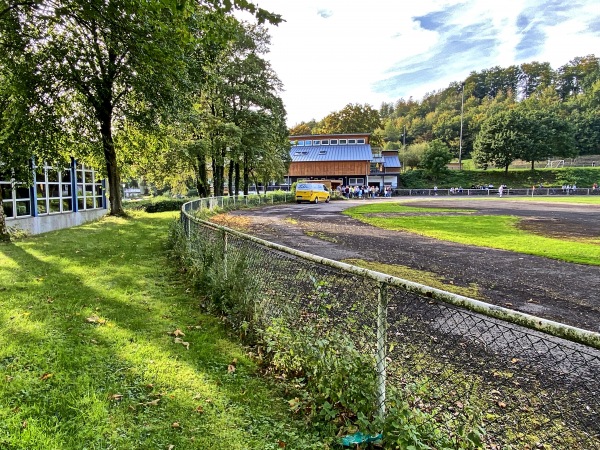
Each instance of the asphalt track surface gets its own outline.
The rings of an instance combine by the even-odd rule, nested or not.
[[[250,222],[249,233],[267,240],[335,260],[354,258],[400,265],[437,274],[456,285],[465,286],[475,284],[479,290],[478,299],[491,303],[588,330],[600,332],[600,266],[567,263],[530,255],[441,241],[406,232],[384,230],[366,224],[342,214],[343,209],[373,201],[410,201],[411,206],[425,206],[477,210],[476,214],[517,216],[521,218],[521,227],[537,234],[568,239],[575,238],[600,238],[600,205],[589,205],[542,202],[522,202],[499,199],[485,199],[469,200],[423,197],[411,198],[335,201],[330,203],[279,205],[229,213],[246,217]]]

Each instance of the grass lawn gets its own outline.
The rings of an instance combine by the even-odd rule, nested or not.
[[[343,212],[362,221],[381,228],[408,231],[437,239],[484,247],[500,249],[550,258],[569,262],[596,265],[600,265],[600,239],[593,239],[575,241],[545,237],[517,229],[518,217],[508,216],[469,215],[467,210],[456,211],[456,215],[446,213],[450,210],[439,208],[416,208],[393,203],[372,204],[350,208]],[[396,213],[392,216],[377,216],[377,214]],[[444,214],[431,214],[436,211]]]
[[[166,258],[164,244],[168,228],[177,213],[148,214],[134,211],[129,219],[106,218],[92,224],[28,238],[0,246],[0,449],[278,449],[285,443],[290,448],[319,448],[317,440],[303,433],[303,424],[290,418],[289,406],[279,386],[257,375],[257,368],[243,347],[230,338],[219,320],[201,312],[200,299],[192,297]]]

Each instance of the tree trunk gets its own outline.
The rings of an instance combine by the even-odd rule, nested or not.
[[[240,166],[239,162],[236,162],[235,165],[235,195],[237,196],[240,191]]]
[[[110,206],[110,215],[117,216],[126,216],[122,204],[121,183],[120,174],[117,162],[117,158],[112,135],[112,115],[110,111],[105,111],[100,120],[100,128],[107,173],[108,179],[109,198]]]
[[[247,160],[248,158],[246,154],[244,154],[244,166],[243,171],[244,195],[248,195],[250,177],[249,175],[248,162]]]
[[[207,177],[206,164],[206,160],[204,155],[197,155],[197,166],[196,186],[198,191],[198,195],[203,198],[210,196],[210,187],[208,183]]]
[[[233,196],[234,194],[234,185],[233,181],[234,165],[234,161],[230,160],[229,166],[228,185],[229,196]]]
[[[0,242],[6,242],[10,241],[10,237],[6,223],[6,217],[4,213],[2,196],[2,192],[0,188]]]
[[[534,167],[534,163],[535,163],[532,159],[531,165],[531,169],[532,171],[535,170]]]

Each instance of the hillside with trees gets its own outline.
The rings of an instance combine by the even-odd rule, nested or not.
[[[379,127],[367,119],[367,114],[363,112],[362,119],[354,117],[353,122],[362,131],[373,132],[376,142],[380,142],[386,149],[398,149],[406,167],[417,168],[429,143],[436,141],[445,144],[454,158],[472,158],[479,168],[495,167],[506,169],[515,159],[531,163],[548,158],[567,158],[579,155],[600,155],[600,59],[594,55],[575,58],[557,69],[553,69],[549,63],[536,61],[507,67],[495,67],[470,74],[465,80],[454,82],[444,89],[426,94],[421,100],[403,98],[393,103],[383,103],[379,109],[381,123]],[[348,105],[342,111],[333,113],[318,122],[301,123],[290,129],[291,134],[317,134],[326,129],[330,132],[345,132],[341,127],[331,127],[337,117],[351,110],[371,111],[370,105]]]

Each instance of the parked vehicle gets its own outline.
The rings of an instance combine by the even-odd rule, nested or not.
[[[296,192],[295,194],[297,203],[308,202],[317,204],[321,201],[325,201],[327,204],[330,200],[330,192],[328,188],[323,184],[317,183],[297,183],[296,188]]]

